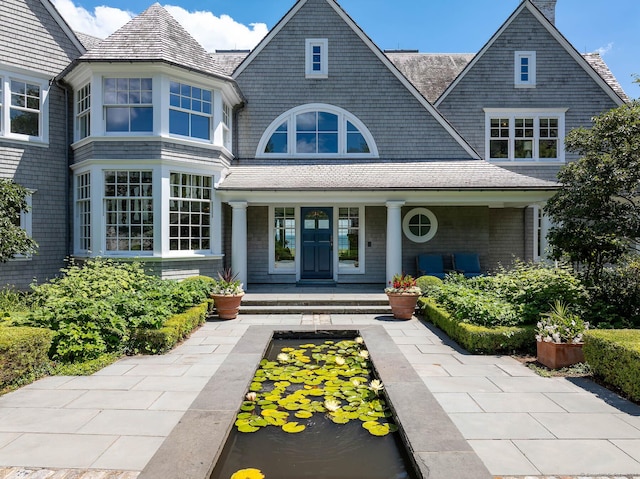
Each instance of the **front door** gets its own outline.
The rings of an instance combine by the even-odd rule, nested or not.
[[[333,279],[333,231],[332,208],[313,208],[301,207],[302,225],[302,262],[301,279]]]

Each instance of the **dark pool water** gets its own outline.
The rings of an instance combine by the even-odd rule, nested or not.
[[[210,479],[228,479],[239,469],[254,468],[261,470],[266,479],[417,479],[398,432],[382,437],[373,436],[363,429],[361,421],[353,421],[343,425],[336,424],[321,414],[315,414],[310,419],[293,419],[307,426],[303,433],[289,434],[274,426],[262,428],[254,433],[239,433],[234,426]],[[321,343],[325,340],[312,340],[306,339],[274,339],[265,357],[273,360],[283,347],[294,347],[311,342]]]

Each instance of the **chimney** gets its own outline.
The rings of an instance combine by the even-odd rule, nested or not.
[[[555,24],[555,12],[556,4],[557,0],[531,0],[534,5],[539,9],[552,24]]]

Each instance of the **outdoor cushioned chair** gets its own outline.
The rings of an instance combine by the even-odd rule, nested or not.
[[[423,276],[425,275],[434,276],[443,280],[447,273],[444,269],[444,264],[442,255],[430,254],[421,254],[416,257],[417,268],[418,276]]]
[[[475,253],[453,253],[453,264],[454,268],[457,272],[461,273],[466,277],[475,277],[483,274],[480,267],[479,255]]]

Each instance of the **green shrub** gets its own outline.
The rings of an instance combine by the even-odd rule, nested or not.
[[[502,326],[513,326],[519,323],[519,314],[518,309],[489,291],[482,291],[473,287],[475,283],[454,279],[453,281],[446,281],[440,288],[432,289],[432,297],[446,308],[457,321],[465,322],[481,326],[491,327]]]
[[[570,269],[565,267],[554,267],[541,263],[531,263],[517,262],[511,270],[502,270],[494,276],[485,276],[472,279],[468,281],[483,291],[490,291],[509,303],[519,306],[521,317],[521,324],[536,324],[541,314],[549,312],[554,301],[560,301],[577,314],[583,313],[588,296],[586,288]]]
[[[585,358],[596,376],[602,378],[605,382],[618,388],[631,399],[636,401],[640,400],[640,330],[591,330],[585,333],[585,343],[583,347]]]
[[[472,353],[492,354],[520,352],[532,352],[535,347],[535,333],[532,327],[510,327],[502,326],[490,328],[466,323],[455,319],[446,309],[431,298],[421,298],[418,305],[427,319],[442,330],[451,338]]]
[[[591,323],[600,327],[615,328],[627,327],[636,329],[640,328],[640,258],[636,257],[614,267],[605,268],[602,273],[599,282],[590,288],[591,296],[591,305],[588,318]]]
[[[21,312],[25,312],[29,310],[28,301],[28,296],[24,291],[20,291],[9,285],[0,290],[0,317],[2,313]]]
[[[0,327],[0,390],[33,372],[44,368],[49,362],[47,354],[49,350],[53,334],[50,330],[40,328],[22,327]]]
[[[416,283],[420,289],[423,296],[428,296],[432,294],[434,290],[442,286],[443,282],[441,279],[434,276],[425,275],[417,278]]]
[[[152,329],[140,327],[134,330],[128,347],[129,351],[133,353],[150,353],[155,354],[167,351],[174,347],[178,342],[186,337],[198,326],[205,322],[207,314],[211,307],[211,301],[207,301],[199,305],[193,307],[182,313],[174,315],[166,321],[162,327],[158,329]]]

